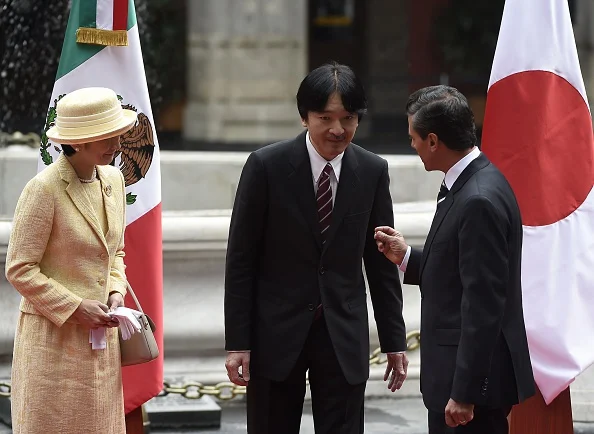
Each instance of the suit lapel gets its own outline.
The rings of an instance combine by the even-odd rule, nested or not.
[[[490,163],[487,157],[481,153],[478,157],[469,164],[462,172],[443,201],[439,204],[424,246],[420,269],[421,276],[432,244],[435,236],[448,212],[454,203],[454,198],[456,194],[476,172],[484,168]]]
[[[343,158],[341,171],[334,203],[332,214],[332,222],[328,232],[324,246],[324,252],[336,235],[337,231],[349,209],[356,191],[359,186],[359,178],[356,171],[358,166],[358,161],[354,151],[349,145],[345,151]]]
[[[65,190],[77,208],[99,238],[107,248],[105,237],[101,229],[99,222],[96,217],[88,198],[72,166],[65,156],[61,154],[56,163],[62,179],[69,184],[68,185]]]
[[[113,190],[114,190],[108,175],[104,169],[100,166],[97,168],[102,185],[102,192],[104,207],[106,212],[108,228],[107,232],[105,235],[106,239],[111,230],[115,227],[117,216],[117,212]]]
[[[297,200],[301,214],[305,222],[310,228],[317,246],[321,250],[322,242],[319,225],[313,182],[313,176],[305,142],[306,132],[302,132],[295,140],[290,159],[290,163],[292,167],[288,177],[288,182]]]
[[[437,210],[431,225],[430,230],[427,236],[426,242],[424,247],[421,261],[420,272],[421,276],[429,252],[434,238],[446,215],[449,211],[454,201],[451,191],[442,202],[438,205]]]

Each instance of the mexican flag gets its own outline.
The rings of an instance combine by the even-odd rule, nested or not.
[[[148,93],[133,0],[73,0],[47,119],[42,136],[38,169],[41,170],[54,161],[60,152],[60,146],[49,141],[45,133],[54,124],[57,101],[68,92],[84,87],[105,87],[113,89],[121,100],[122,106],[137,112],[138,120],[133,128],[121,136],[122,149],[113,163],[122,170],[126,182],[127,198],[127,226],[125,236],[125,258],[127,276],[144,310],[156,323],[156,337],[161,356],[156,360],[148,363],[123,368],[125,407],[126,414],[135,409],[159,393],[163,386],[163,332],[161,197],[159,150]],[[134,306],[132,299],[128,296],[126,300],[126,306]]]
[[[594,347],[591,343],[594,327],[594,145],[591,115],[579,63],[567,0],[506,0],[505,7],[489,85],[482,141],[483,150],[508,179],[517,197],[522,214],[524,235],[522,266],[523,305],[531,359],[537,385],[548,405],[582,372],[594,362]]]

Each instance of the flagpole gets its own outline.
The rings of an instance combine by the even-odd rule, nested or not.
[[[150,432],[145,430],[145,426],[148,426],[150,422],[149,422],[145,412],[143,405],[130,412],[126,415],[126,434],[144,434]]]
[[[540,391],[536,388],[537,394],[520,404],[514,406],[510,416],[510,434],[574,434],[573,425],[570,392],[569,386],[562,392],[547,406]]]

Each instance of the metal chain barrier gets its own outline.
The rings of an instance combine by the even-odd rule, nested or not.
[[[206,395],[211,396],[219,400],[224,401],[232,400],[238,396],[245,395],[246,391],[246,387],[236,385],[230,382],[223,382],[212,385],[208,385],[198,382],[189,382],[182,385],[173,385],[165,381],[163,391],[157,396],[162,397],[172,394],[178,394],[187,399],[199,399]],[[420,346],[420,331],[414,331],[407,334],[406,338],[407,342],[407,351],[416,351]],[[381,349],[377,348],[370,356],[369,365],[380,365],[386,363],[386,356],[381,354]],[[9,398],[11,391],[11,384],[0,382],[0,397]]]
[[[11,394],[11,385],[8,383],[0,382],[0,397],[5,398],[9,398]]]
[[[203,385],[202,383],[194,382],[190,382],[180,386],[175,385],[171,386],[168,382],[164,382],[164,389],[158,396],[162,397],[171,394],[179,394],[188,399],[199,399],[206,395],[211,396],[223,401],[230,400],[246,393],[246,388],[243,386],[239,386],[229,382],[222,382],[213,386]]]

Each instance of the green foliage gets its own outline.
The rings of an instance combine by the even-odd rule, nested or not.
[[[70,0],[0,0],[0,130],[11,133],[15,131],[38,132],[47,116],[48,105],[54,84],[70,9]],[[146,74],[153,111],[158,114],[164,104],[183,100],[185,94],[186,48],[186,0],[135,0],[136,9]]]
[[[67,23],[69,0],[40,1],[30,0],[0,0],[0,130],[10,133],[17,131],[26,132],[39,132],[47,115],[48,106],[56,75],[61,48]]]

